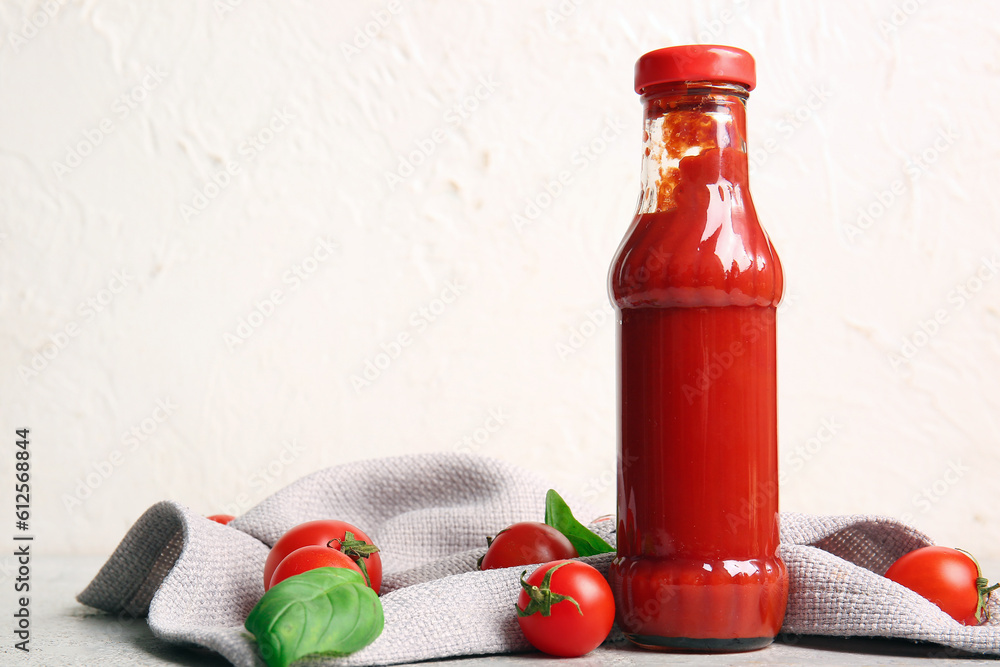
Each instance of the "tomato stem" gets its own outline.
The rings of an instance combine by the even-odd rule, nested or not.
[[[482,571],[482,565],[484,560],[487,554],[485,553],[477,559],[477,569]],[[491,546],[495,538],[496,537],[491,536],[486,536],[487,548],[487,552]]]
[[[515,605],[518,617],[526,617],[538,612],[544,617],[551,616],[551,609],[553,605],[563,601],[571,602],[580,614],[584,615],[580,606],[574,598],[552,592],[550,586],[553,572],[570,563],[566,562],[553,567],[546,572],[540,586],[529,585],[525,579],[527,571],[523,571],[520,580],[521,585],[530,600],[523,610]]]
[[[371,554],[379,552],[379,548],[362,540],[358,540],[352,532],[346,531],[343,539],[332,538],[326,545],[330,548],[335,548],[334,543],[339,544],[339,550],[346,555],[353,559],[358,566],[365,578],[367,584],[371,588],[371,580],[364,560],[369,558]]]
[[[972,560],[976,567],[977,571],[977,576],[975,583],[977,589],[978,597],[977,605],[975,616],[977,623],[981,624],[989,619],[988,603],[992,592],[1000,587],[1000,583],[990,586],[987,578],[982,576],[981,568],[977,559],[969,552],[960,548],[955,549],[965,554]]]

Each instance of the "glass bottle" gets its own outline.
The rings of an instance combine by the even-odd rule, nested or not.
[[[779,555],[775,315],[783,284],[782,270],[773,246],[759,223],[749,193],[746,145],[746,100],[755,83],[754,61],[748,52],[731,47],[702,45],[665,48],[645,54],[637,63],[635,85],[644,105],[644,145],[638,210],[612,264],[608,284],[617,315],[619,411],[617,553],[610,572],[621,628],[634,643],[654,649],[710,651],[752,650],[770,644],[782,624],[787,599],[788,575]]]

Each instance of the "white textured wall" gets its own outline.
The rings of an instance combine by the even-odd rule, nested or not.
[[[0,360],[0,441],[9,504],[14,427],[30,426],[33,452],[33,525],[41,552],[108,552],[135,518],[157,499],[174,498],[204,513],[246,508],[297,477],[324,466],[371,456],[454,449],[467,437],[477,451],[550,473],[559,484],[613,508],[614,424],[613,333],[605,289],[607,266],[633,212],[638,186],[641,109],[631,83],[633,61],[648,49],[695,41],[737,44],[757,56],[759,85],[749,101],[755,202],[787,269],[788,295],[780,317],[780,426],[784,508],[809,512],[902,514],[943,542],[1000,557],[1000,508],[995,501],[1000,372],[997,188],[1000,8],[990,2],[596,2],[585,0],[326,2],[263,0],[6,2],[0,5]],[[351,382],[401,337],[406,346],[366,387]],[[915,338],[919,348],[895,366],[890,357]],[[429,154],[410,172],[400,161],[417,149]],[[544,188],[562,173],[567,184],[550,200]]]

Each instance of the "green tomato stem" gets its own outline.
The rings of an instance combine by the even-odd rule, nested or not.
[[[975,583],[978,595],[977,605],[975,616],[977,623],[981,624],[989,619],[988,603],[992,592],[1000,587],[1000,583],[990,586],[987,578],[983,577],[980,565],[977,559],[969,551],[959,548],[955,549],[965,554],[972,560],[976,567],[977,573],[977,577]]]
[[[343,540],[334,538],[327,543],[327,547],[334,548],[334,543],[339,544],[341,552],[353,559],[358,566],[362,573],[368,586],[371,587],[371,580],[364,560],[369,558],[371,554],[379,552],[379,548],[362,540],[358,540],[352,532],[346,531]]]
[[[486,555],[485,553],[477,559],[477,569],[482,570],[482,565]],[[487,548],[487,552],[491,546],[495,538],[496,537],[491,536],[486,536]],[[506,532],[506,529],[497,534],[497,537],[504,532]]]
[[[566,601],[573,603],[580,615],[584,615],[579,603],[572,597],[554,593],[550,589],[552,574],[558,569],[570,563],[566,562],[551,568],[545,573],[541,586],[535,586],[528,584],[525,578],[527,571],[523,571],[520,580],[521,585],[529,598],[529,602],[523,610],[515,604],[518,617],[525,617],[539,612],[543,617],[551,616],[551,607],[559,602]]]

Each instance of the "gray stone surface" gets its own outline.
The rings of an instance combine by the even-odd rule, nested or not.
[[[0,636],[0,666],[26,665],[50,667],[105,667],[123,665],[146,666],[177,665],[196,667],[225,667],[229,663],[215,655],[199,649],[166,644],[153,637],[143,619],[116,618],[79,605],[74,598],[98,570],[105,559],[101,557],[53,557],[35,559],[32,564],[31,628],[30,654],[13,649],[12,623],[5,621]],[[826,665],[863,665],[998,664],[998,661],[952,655],[940,646],[873,639],[844,639],[813,637],[782,637],[777,643],[764,650],[750,653],[713,655],[652,653],[625,646],[608,646],[568,663],[578,667],[608,667],[622,665],[788,665],[803,664]],[[482,657],[445,661],[458,667],[522,667],[535,664],[552,665],[556,660],[537,654]],[[9,620],[15,604],[12,579],[3,581],[2,615]],[[1000,563],[983,563],[985,573],[1000,572]]]

